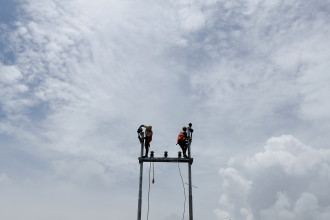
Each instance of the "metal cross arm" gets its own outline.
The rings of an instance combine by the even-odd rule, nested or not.
[[[188,163],[192,164],[193,162],[193,158],[177,158],[155,157],[139,157],[138,160],[139,158],[139,163],[146,162],[166,162],[179,163],[177,162],[184,163]]]

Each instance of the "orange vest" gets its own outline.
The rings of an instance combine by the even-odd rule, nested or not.
[[[178,136],[177,141],[178,142],[180,140],[185,140],[186,139],[184,135],[184,131],[181,131]]]

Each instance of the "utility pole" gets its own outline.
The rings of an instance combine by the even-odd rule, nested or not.
[[[143,163],[140,162],[140,169],[139,186],[139,191],[138,204],[138,208],[137,219],[140,220],[141,220],[142,200],[142,189],[143,173]],[[139,137],[141,144],[141,151],[140,158],[144,157],[143,156],[144,144],[144,140],[143,142],[144,135],[143,131],[139,133]]]
[[[192,192],[192,188],[191,171],[191,167],[192,163],[188,163],[188,170],[189,186],[189,220],[193,220],[193,203]],[[189,136],[188,151],[188,157],[191,158],[191,151],[190,147],[192,139],[192,132],[189,132]]]
[[[143,171],[143,163],[146,162],[150,163],[151,162],[180,163],[187,163],[188,165],[188,170],[189,192],[189,220],[193,220],[193,204],[192,189],[191,170],[191,166],[193,162],[193,158],[191,158],[191,152],[190,147],[192,139],[192,131],[188,133],[188,158],[181,158],[181,155],[176,158],[175,157],[173,158],[167,157],[167,153],[165,154],[164,152],[164,157],[143,157],[143,151],[144,145],[143,141],[139,138],[141,142],[141,155],[138,159],[140,164],[140,169],[139,188],[138,209],[137,216],[137,220],[141,220],[142,210],[142,193]],[[142,131],[140,134],[139,132],[139,137],[144,137],[144,135]]]

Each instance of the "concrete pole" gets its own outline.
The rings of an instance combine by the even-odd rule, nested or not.
[[[192,163],[188,163],[188,170],[189,186],[189,220],[193,220],[193,206],[192,189],[192,184],[191,171],[191,167]],[[192,139],[192,133],[190,133],[190,138],[188,148],[188,157],[191,158],[191,152],[190,147]]]
[[[142,189],[143,173],[143,162],[140,162],[140,169],[139,186],[139,190],[138,203],[137,220],[141,220],[142,210]],[[142,139],[141,146],[141,157],[143,157],[144,144],[144,140]],[[141,134],[142,138],[144,137],[144,133],[142,132]]]
[[[192,187],[191,172],[191,163],[188,163],[188,167],[189,179],[189,220],[193,220],[193,204],[192,191]]]

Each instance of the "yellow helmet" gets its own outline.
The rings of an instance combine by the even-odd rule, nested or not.
[[[152,126],[150,125],[148,126],[146,126],[146,130],[151,131],[152,130]]]

